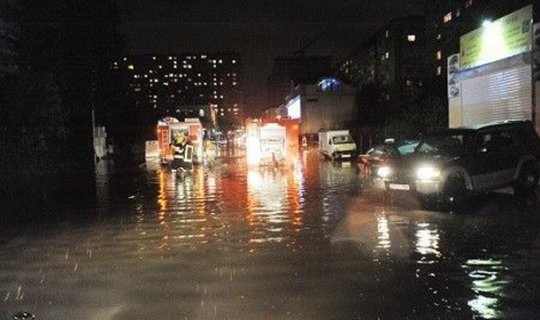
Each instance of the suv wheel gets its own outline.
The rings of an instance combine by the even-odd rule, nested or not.
[[[467,191],[464,179],[461,177],[455,176],[453,177],[449,177],[446,182],[443,191],[443,203],[447,209],[452,210],[458,210],[464,207],[467,196]]]
[[[423,196],[418,196],[418,202],[419,200],[421,206],[424,210],[433,211],[438,211],[441,209],[440,205],[440,201],[437,197]]]
[[[539,178],[538,173],[532,163],[526,163],[522,168],[517,179],[514,184],[514,192],[518,194],[531,193],[535,191],[537,187]]]

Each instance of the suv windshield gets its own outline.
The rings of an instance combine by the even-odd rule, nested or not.
[[[421,153],[435,154],[444,155],[459,155],[463,153],[469,144],[470,139],[468,134],[462,133],[457,133],[449,132],[427,137],[417,146],[415,151]]]
[[[405,155],[414,152],[414,151],[417,146],[419,142],[417,141],[406,141],[401,144],[396,146],[397,149],[400,155]]]

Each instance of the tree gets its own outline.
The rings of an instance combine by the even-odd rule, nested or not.
[[[107,114],[121,100],[115,92],[111,92],[111,61],[120,54],[122,41],[117,31],[119,23],[119,10],[114,1],[106,0],[83,1],[79,0],[50,0],[46,1],[30,0],[20,0],[18,19],[20,27],[20,37],[18,41],[19,73],[12,115],[13,122],[23,126],[25,134],[39,137],[44,150],[40,150],[40,157],[49,157],[53,160],[64,159],[69,156],[78,160],[85,159],[87,163],[92,163],[92,150],[91,111],[94,107],[98,114]]]
[[[447,104],[445,100],[439,96],[434,95],[429,93],[428,90],[424,90],[421,94],[405,102],[402,107],[402,111],[395,114],[384,124],[385,136],[390,137],[416,137],[429,131],[445,128],[448,126],[448,113]]]

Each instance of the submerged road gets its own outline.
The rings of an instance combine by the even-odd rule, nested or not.
[[[423,211],[411,198],[396,198],[384,201],[375,191],[361,189],[355,166],[322,161],[313,153],[306,153],[294,168],[272,169],[247,169],[241,158],[224,159],[212,167],[197,167],[193,173],[180,180],[174,172],[155,165],[127,167],[104,161],[99,164],[91,186],[75,182],[54,183],[29,191],[28,197],[41,197],[40,201],[28,201],[24,207],[24,216],[35,215],[36,219],[26,219],[23,225],[12,218],[2,227],[9,233],[0,244],[0,319],[12,319],[14,314],[24,311],[34,314],[37,319],[131,319],[504,319],[534,319],[540,312],[540,212],[538,198],[518,199],[505,192],[494,193],[476,200],[467,214]],[[12,216],[18,212],[10,198],[3,198],[4,215]]]

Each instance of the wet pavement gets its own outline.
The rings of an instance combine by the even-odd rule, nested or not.
[[[0,249],[0,319],[12,319],[15,313],[30,312],[38,319],[443,319],[535,319],[540,312],[540,208],[537,198],[517,199],[507,192],[497,192],[475,200],[468,213],[456,214],[421,210],[415,201],[406,197],[385,199],[375,191],[362,189],[355,166],[322,161],[316,153],[305,153],[294,167],[275,169],[247,169],[241,157],[222,160],[212,167],[197,167],[193,173],[182,178],[156,164],[128,166],[101,161],[91,185],[71,180],[54,181],[41,188],[28,190],[29,197],[41,198],[10,206],[11,198],[4,198],[3,212],[6,217]],[[21,224],[17,214],[26,217]]]

